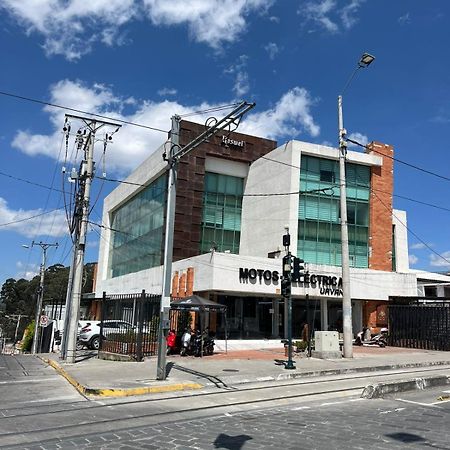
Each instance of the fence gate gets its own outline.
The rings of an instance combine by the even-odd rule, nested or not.
[[[450,350],[450,302],[429,302],[427,303],[422,303],[398,305],[389,305],[389,332],[388,345],[395,346],[410,348],[447,351]]]
[[[133,359],[140,361],[146,356],[157,355],[159,320],[161,296],[148,294],[144,291],[139,294],[126,294],[108,295],[104,294],[101,303],[100,342],[100,351],[129,355]]]

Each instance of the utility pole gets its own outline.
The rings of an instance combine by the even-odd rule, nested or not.
[[[169,327],[169,318],[173,251],[173,240],[175,216],[176,196],[177,164],[179,160],[193,150],[199,145],[218,132],[224,129],[231,129],[232,125],[236,129],[244,115],[256,105],[254,103],[241,102],[236,108],[223,118],[207,127],[205,131],[182,148],[180,142],[180,124],[181,118],[176,115],[172,117],[172,122],[170,138],[170,148],[168,154],[163,156],[168,163],[168,189],[166,207],[165,239],[161,305],[158,344],[157,380],[166,380],[166,338]]]
[[[343,354],[345,358],[353,358],[353,346],[352,342],[353,338],[352,325],[352,310],[350,290],[349,250],[348,236],[347,215],[346,185],[345,161],[347,153],[346,132],[343,122],[342,95],[338,95],[338,115],[339,137],[339,148],[340,204],[341,228],[341,245],[342,279],[343,297],[342,301],[343,319]]]
[[[37,302],[35,316],[35,325],[33,342],[32,347],[32,354],[40,353],[40,345],[38,345],[39,337],[40,317],[42,309],[44,290],[44,282],[46,262],[46,253],[48,248],[53,247],[58,247],[58,243],[51,244],[49,243],[38,242],[32,241],[32,246],[40,246],[42,250],[42,260],[40,268],[40,282],[38,292]],[[25,244],[23,247],[28,248]]]
[[[70,310],[70,314],[67,324],[67,330],[64,330],[65,338],[63,356],[70,363],[75,363],[76,355],[76,347],[79,315],[82,287],[87,228],[89,217],[91,184],[94,176],[94,148],[96,132],[105,125],[116,126],[118,130],[121,126],[114,123],[104,121],[66,114],[66,118],[71,118],[81,120],[84,122],[88,130],[88,134],[84,150],[84,158],[81,164],[79,173],[80,193],[76,200],[81,202],[81,219],[79,223],[79,229],[75,237],[74,255],[72,275],[68,288],[72,292],[69,292],[67,298],[71,300],[66,305],[66,315]]]
[[[341,233],[342,282],[343,296],[342,302],[343,318],[343,354],[344,358],[353,358],[353,353],[352,309],[350,287],[349,250],[347,216],[346,183],[345,162],[347,154],[347,132],[344,127],[342,97],[352,80],[358,70],[366,67],[372,63],[375,58],[368,53],[364,53],[361,57],[356,68],[351,75],[344,88],[341,95],[338,96],[338,117],[339,141],[340,199]]]

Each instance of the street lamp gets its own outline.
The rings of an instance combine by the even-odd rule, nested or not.
[[[344,88],[341,95],[338,96],[338,116],[339,138],[339,158],[340,180],[340,213],[341,219],[342,271],[342,279],[343,297],[342,301],[343,319],[343,356],[346,358],[352,358],[353,354],[352,339],[353,341],[352,322],[352,309],[350,291],[349,247],[348,238],[347,213],[345,162],[347,152],[346,131],[344,127],[343,118],[342,96],[358,70],[369,66],[376,59],[371,55],[365,52],[361,57],[356,68],[351,75]]]
[[[42,262],[40,268],[40,281],[36,308],[35,319],[35,326],[33,342],[32,347],[32,354],[38,353],[40,349],[38,346],[39,332],[39,321],[42,308],[43,301],[44,287],[44,280],[46,260],[46,253],[48,248],[53,246],[58,248],[58,243],[52,244],[32,241],[31,247],[34,247],[36,245],[41,247],[42,251]],[[30,248],[28,245],[22,244],[22,247],[26,248]]]

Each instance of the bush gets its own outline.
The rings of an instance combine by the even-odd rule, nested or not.
[[[26,328],[24,332],[24,337],[23,335],[21,350],[24,352],[30,352],[32,347],[33,337],[34,339],[35,325],[35,321],[32,321]]]
[[[301,341],[296,341],[295,340],[294,345],[297,349],[297,351],[302,351],[306,350],[308,346],[308,342],[307,341],[299,340]]]

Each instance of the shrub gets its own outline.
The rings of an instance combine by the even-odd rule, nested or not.
[[[35,325],[35,321],[32,321],[26,328],[24,332],[24,335],[22,340],[22,344],[21,348],[23,352],[30,352],[32,347],[33,337],[34,339]]]

